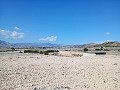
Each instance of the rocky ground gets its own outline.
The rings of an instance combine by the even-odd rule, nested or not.
[[[14,53],[0,53],[0,90],[120,90],[120,55],[98,55],[100,56],[92,55],[87,55],[80,57],[70,57],[60,56],[46,55],[34,54]]]

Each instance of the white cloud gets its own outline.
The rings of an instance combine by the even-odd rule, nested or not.
[[[2,36],[6,38],[9,38],[10,32],[11,31],[5,30],[0,29],[0,36]]]
[[[111,33],[110,32],[106,32],[105,35],[110,35]]]
[[[94,43],[100,44],[104,43],[104,41],[98,41]]]
[[[15,30],[22,30],[18,27],[14,27]]]
[[[103,41],[98,41],[94,43],[102,44],[102,43],[114,41],[115,40],[107,40]]]
[[[12,33],[11,31],[11,36],[13,39],[24,38],[24,33],[21,33],[14,31]]]
[[[4,30],[0,29],[0,36],[4,37],[5,38],[17,39],[24,38],[24,33],[19,32],[15,31]]]
[[[57,40],[57,36],[49,36],[45,38],[40,38],[39,41],[52,42],[53,42]]]

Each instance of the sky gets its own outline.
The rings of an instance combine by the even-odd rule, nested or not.
[[[0,40],[9,41],[7,42],[16,43],[31,43],[35,42],[40,43],[47,43],[64,44],[68,45],[73,44],[97,43],[101,43],[107,41],[120,41],[120,0],[0,0]]]

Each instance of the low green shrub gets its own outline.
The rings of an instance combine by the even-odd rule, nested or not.
[[[101,49],[97,49],[99,48],[95,49],[95,51],[101,51]]]
[[[48,52],[44,52],[44,55],[49,55],[49,53]]]
[[[43,54],[43,51],[39,51],[40,54]]]
[[[40,53],[38,52],[40,51],[37,50],[33,51],[33,53]]]
[[[21,50],[19,53],[23,53]]]
[[[49,50],[45,51],[33,50],[24,50],[24,53],[37,53],[47,55],[49,55],[49,53],[60,52],[57,50]]]

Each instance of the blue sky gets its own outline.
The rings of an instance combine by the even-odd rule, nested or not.
[[[106,41],[120,41],[120,0],[0,0],[0,40],[3,40],[14,43],[17,42],[46,42],[61,44],[81,44],[95,42],[100,43]]]

